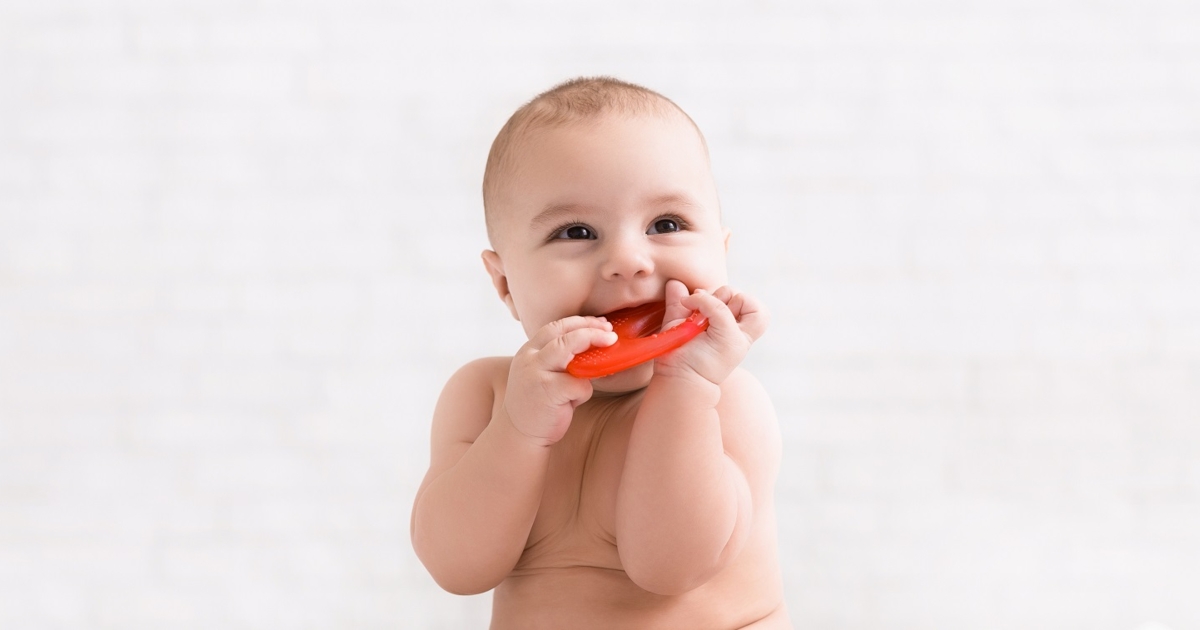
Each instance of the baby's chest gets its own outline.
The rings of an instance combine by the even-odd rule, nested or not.
[[[548,553],[573,551],[577,553],[587,546],[604,547],[606,542],[615,552],[615,518],[617,494],[627,448],[631,418],[624,415],[599,418],[579,417],[578,411],[570,430],[552,451],[541,501],[530,535],[527,549],[539,556]]]

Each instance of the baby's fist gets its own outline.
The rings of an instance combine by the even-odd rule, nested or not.
[[[750,347],[765,331],[769,323],[769,313],[758,301],[727,286],[723,286],[711,293],[699,288],[689,295],[686,286],[678,280],[669,280],[666,287],[667,307],[664,330],[681,322],[692,311],[697,310],[710,321],[706,332],[679,349],[656,362],[656,373],[675,375],[682,373],[693,373],[719,385],[743,360]]]

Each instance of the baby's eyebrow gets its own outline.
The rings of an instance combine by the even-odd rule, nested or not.
[[[695,200],[688,195],[683,193],[665,193],[667,194],[658,195],[647,200],[648,205],[655,206],[672,204],[686,206],[698,206]]]
[[[578,213],[582,208],[577,204],[566,204],[552,203],[547,206],[533,218],[530,225],[535,230],[539,230],[549,225],[557,222],[561,217]]]

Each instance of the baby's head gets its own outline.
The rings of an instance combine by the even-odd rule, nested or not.
[[[604,77],[576,79],[556,86],[517,110],[497,135],[489,155],[482,186],[490,249],[482,255],[497,292],[530,337],[545,324],[572,315],[598,315],[632,305],[664,299],[666,280],[679,279],[690,289],[715,289],[727,283],[725,256],[729,232],[721,226],[719,204],[705,140],[694,122],[671,100],[646,88]]]
[[[552,129],[594,123],[611,116],[656,118],[661,121],[685,122],[691,126],[707,163],[709,150],[698,127],[682,109],[667,97],[646,88],[609,77],[581,77],[560,84],[544,92],[517,110],[504,125],[494,140],[487,160],[483,181],[483,195],[487,233],[492,245],[496,244],[495,218],[511,195],[511,187],[520,177],[523,144],[537,134]]]

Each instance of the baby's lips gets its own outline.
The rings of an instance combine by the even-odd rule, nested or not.
[[[567,372],[579,378],[597,378],[613,374],[661,356],[683,345],[708,328],[708,320],[696,310],[682,323],[666,331],[649,333],[661,329],[666,302],[654,302],[635,307],[616,311],[605,316],[613,325],[613,329],[618,335],[617,343],[604,347],[593,347],[574,357],[567,367]]]

